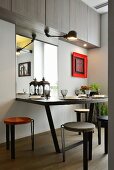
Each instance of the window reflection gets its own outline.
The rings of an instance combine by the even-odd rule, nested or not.
[[[23,51],[20,54],[16,55],[16,91],[17,93],[21,93],[25,92],[29,94],[29,83],[35,78],[38,80],[36,81],[41,81],[44,76],[45,78],[45,80],[49,82],[51,87],[51,96],[53,96],[57,95],[58,91],[57,92],[58,86],[58,78],[57,63],[57,46],[49,44],[35,40],[34,42]],[[30,76],[25,76],[19,77],[18,71],[20,62],[21,63],[27,63],[25,62],[30,62],[31,64],[31,72]],[[28,43],[31,39],[18,35],[16,37],[16,47],[21,47]],[[32,51],[32,53],[29,52]]]

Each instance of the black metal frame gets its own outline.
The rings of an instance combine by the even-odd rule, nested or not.
[[[100,99],[93,99],[89,98],[91,99],[88,98],[86,101],[85,99],[83,100],[78,99],[74,100],[62,100],[58,99],[52,100],[33,100],[22,98],[22,96],[15,99],[18,101],[20,101],[30,103],[41,105],[45,106],[46,113],[48,120],[48,121],[50,128],[51,133],[54,145],[56,153],[60,153],[61,152],[60,149],[58,142],[58,141],[55,129],[53,120],[50,108],[50,106],[55,105],[65,105],[80,104],[90,104],[90,109],[88,119],[89,122],[92,122],[93,114],[94,104],[96,103],[100,103],[107,102],[108,100],[108,98]]]
[[[57,137],[54,125],[53,120],[51,113],[50,106],[49,105],[45,105],[46,112],[49,124],[51,132],[52,138],[54,143],[55,149],[56,152],[59,153],[61,152],[59,146]],[[94,103],[91,103],[90,106],[89,121],[90,122],[92,122],[93,112],[94,107]]]
[[[6,149],[9,150],[10,148],[11,145],[11,159],[15,159],[15,125],[17,124],[6,124]],[[32,118],[30,124],[31,122],[31,133],[32,147],[33,152],[34,150],[34,121]],[[10,141],[10,137],[11,139],[11,144]]]

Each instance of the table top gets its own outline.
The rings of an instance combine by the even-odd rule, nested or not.
[[[75,97],[68,97],[64,99],[61,97],[55,97],[57,98],[50,97],[48,100],[44,98],[38,98],[40,99],[32,98],[34,99],[30,98],[29,99],[29,95],[17,95],[16,100],[19,101],[30,103],[42,105],[46,106],[47,105],[65,105],[78,104],[82,104],[97,103],[101,103],[106,102],[108,101],[108,97],[96,98],[88,97],[90,98],[83,98],[79,97],[81,98]]]

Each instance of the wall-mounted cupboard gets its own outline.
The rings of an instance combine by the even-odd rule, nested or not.
[[[93,8],[88,7],[88,42],[97,46],[100,46],[100,14],[99,14],[92,9]]]
[[[70,31],[71,29],[76,30],[77,34],[78,34],[78,38],[87,42],[87,33],[88,35],[87,30],[88,32],[87,28],[88,24],[87,26],[87,19],[88,15],[87,12],[87,8],[88,8],[86,4],[79,0],[70,0]]]
[[[46,25],[62,32],[66,33],[71,30],[75,30],[77,32],[78,38],[84,41],[99,47],[100,45],[100,14],[99,14],[80,0],[46,0]]]
[[[11,9],[12,18],[16,18],[18,20],[13,22],[19,23],[16,21],[20,20],[19,16],[21,16],[22,22],[19,22],[21,27],[24,22],[26,26],[23,26],[28,28],[27,24],[29,21],[29,24],[33,26],[33,29],[40,31],[43,33],[44,26],[46,25],[54,29],[59,32],[66,33],[67,33],[71,30],[75,30],[77,33],[78,39],[82,40],[83,41],[99,47],[100,45],[100,14],[99,14],[91,8],[86,5],[85,3],[80,0],[4,0],[0,0],[0,6],[9,10]],[[37,23],[41,23],[42,27],[39,30],[40,24]]]
[[[0,7],[2,7],[3,8],[11,11],[11,0],[0,0]]]
[[[48,26],[60,31],[61,32],[67,33],[69,30],[69,0],[46,0],[46,25],[48,25]]]
[[[12,0],[12,12],[16,13],[17,14],[21,15],[28,19],[35,20],[44,24],[45,22],[45,0]]]

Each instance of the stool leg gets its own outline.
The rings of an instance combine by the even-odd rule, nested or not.
[[[98,119],[98,145],[102,144],[101,143],[101,123]]]
[[[77,122],[80,122],[81,120],[81,115],[80,114],[82,113],[77,113],[76,111],[77,118]],[[81,132],[78,132],[79,135],[81,135]]]
[[[88,122],[88,113],[85,113],[85,121]]]
[[[15,125],[11,125],[11,159],[15,159]]]
[[[106,124],[104,128],[105,133],[104,134],[104,140],[105,144],[104,142],[105,148],[105,154],[108,154],[108,124]]]
[[[83,132],[83,170],[88,170],[88,133],[87,132]]]
[[[32,118],[31,125],[31,135],[32,145],[32,149],[34,152],[34,120]]]
[[[10,145],[9,138],[9,126],[10,125],[6,124],[6,148],[8,151],[10,147],[9,143]]]
[[[94,133],[90,132],[88,133],[89,143],[89,160],[92,160],[92,134]]]
[[[61,125],[61,134],[62,146],[62,152],[63,158],[63,162],[65,162],[65,140],[64,131],[64,127],[65,126]]]

